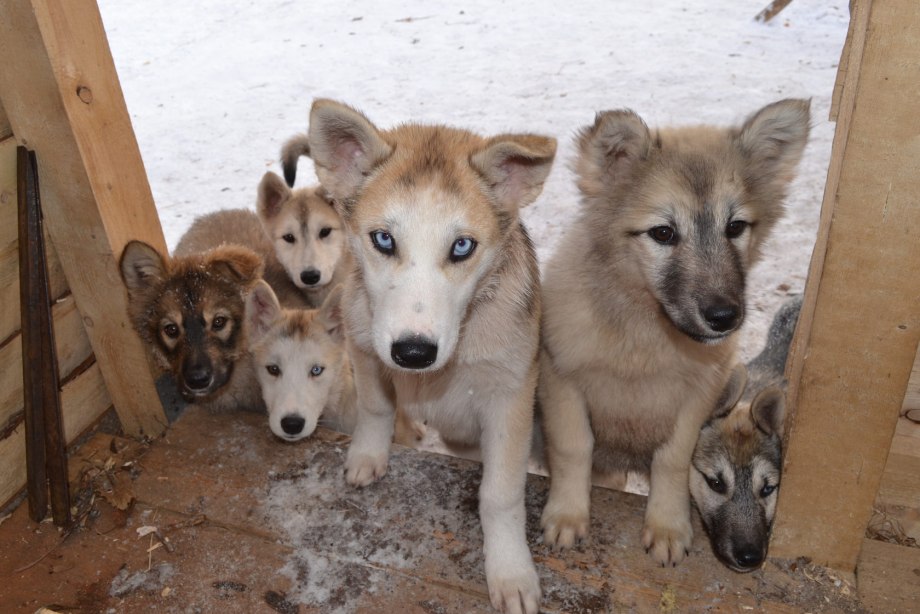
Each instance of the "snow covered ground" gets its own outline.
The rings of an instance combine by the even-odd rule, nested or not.
[[[784,97],[812,97],[813,133],[788,203],[788,210],[749,281],[749,310],[742,346],[746,358],[760,351],[765,327],[786,293],[802,291],[816,229],[834,127],[826,120],[838,61],[848,22],[847,0],[795,1],[769,25],[755,23],[752,18],[769,0],[655,0],[535,1],[469,0],[461,2],[401,1],[188,0],[99,0],[103,18],[169,246],[173,247],[194,217],[221,208],[254,207],[256,185],[266,169],[280,171],[276,160],[283,140],[306,129],[309,104],[314,97],[334,97],[358,107],[382,128],[406,120],[449,123],[482,132],[531,131],[554,135],[560,142],[557,162],[541,198],[524,213],[542,260],[550,254],[578,203],[568,163],[572,156],[572,133],[601,109],[633,107],[649,124],[737,122],[762,105]],[[315,178],[305,158],[298,178],[305,183]]]

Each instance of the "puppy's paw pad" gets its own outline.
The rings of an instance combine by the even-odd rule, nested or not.
[[[353,458],[349,457],[345,464],[346,474],[346,482],[351,485],[358,487],[363,487],[368,485],[379,479],[385,475],[387,467],[387,457],[376,457],[365,455],[359,455]]]
[[[654,525],[647,523],[643,532],[642,542],[648,552],[656,562],[663,566],[674,566],[683,560],[688,553],[692,542],[692,528],[689,523],[669,526],[659,525]]]
[[[491,602],[494,608],[506,614],[538,614],[541,597],[539,582],[535,569],[531,568],[525,574],[504,576],[494,578],[490,577],[487,580]]]
[[[549,546],[561,549],[570,548],[578,541],[587,537],[589,524],[589,517],[587,513],[551,513],[548,508],[544,512],[541,522],[544,532],[544,542]]]

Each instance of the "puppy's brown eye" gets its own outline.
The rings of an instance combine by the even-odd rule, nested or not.
[[[713,477],[703,475],[709,487],[715,492],[719,494],[725,494],[727,491],[727,486],[725,482],[720,475]]]
[[[677,242],[677,233],[671,226],[657,226],[650,229],[648,233],[654,240],[660,244],[667,245],[671,245]]]
[[[736,238],[742,235],[747,227],[748,227],[748,223],[742,220],[734,220],[727,225],[726,230],[726,234],[727,238],[732,239]]]
[[[290,244],[296,243],[295,242],[295,238],[293,234],[289,233],[282,236],[282,239],[286,242]]]
[[[222,330],[226,325],[228,321],[228,318],[221,316],[217,316],[212,323],[212,329],[216,331]]]
[[[163,332],[168,338],[175,339],[179,337],[180,333],[179,327],[175,324],[168,324],[163,328]]]
[[[271,376],[276,377],[281,376],[281,370],[279,366],[275,364],[266,364],[266,370]]]
[[[319,238],[322,239],[328,237],[332,231],[332,228],[326,227],[320,230],[319,234]]]

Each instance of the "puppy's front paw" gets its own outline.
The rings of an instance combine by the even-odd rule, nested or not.
[[[642,538],[643,544],[648,552],[656,562],[663,566],[675,566],[689,554],[693,533],[689,518],[676,521],[672,518],[669,523],[657,522],[650,518],[646,520]]]
[[[541,595],[538,576],[532,563],[528,561],[528,569],[518,570],[516,574],[512,568],[487,574],[487,581],[491,602],[494,608],[507,614],[538,614]]]
[[[346,472],[346,482],[351,485],[358,487],[363,487],[368,485],[385,475],[387,469],[388,459],[386,454],[382,455],[353,454],[349,451],[345,466]]]
[[[565,506],[555,505],[550,500],[544,509],[541,519],[541,526],[544,530],[544,541],[547,545],[559,549],[571,548],[579,540],[587,538],[589,523],[589,513],[587,509],[581,510],[575,509],[570,505]]]

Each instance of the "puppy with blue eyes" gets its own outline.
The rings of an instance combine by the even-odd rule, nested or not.
[[[247,295],[245,306],[250,358],[261,389],[272,432],[284,441],[296,441],[311,435],[318,425],[349,433],[354,429],[355,395],[352,371],[345,347],[340,305],[342,286],[337,286],[318,310],[283,309],[271,287],[260,279]]]
[[[437,125],[406,124],[381,131],[361,113],[337,101],[315,100],[311,111],[308,138],[316,172],[343,219],[354,262],[342,302],[350,356],[354,366],[357,392],[356,425],[346,461],[346,482],[361,488],[385,476],[397,405],[413,419],[430,423],[448,443],[479,445],[484,469],[479,498],[484,542],[486,581],[493,606],[502,611],[536,613],[540,598],[539,582],[525,537],[524,485],[531,438],[541,308],[538,269],[534,250],[518,212],[539,196],[555,155],[555,139],[529,134],[503,134],[486,139],[469,131]]]

